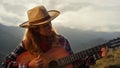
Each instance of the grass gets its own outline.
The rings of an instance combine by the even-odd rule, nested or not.
[[[120,48],[118,49],[113,50],[109,52],[108,52],[107,56],[106,56],[103,58],[99,60],[97,60],[95,65],[91,65],[91,67],[89,68],[120,68]]]

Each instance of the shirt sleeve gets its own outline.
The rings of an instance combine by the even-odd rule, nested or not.
[[[68,40],[64,37],[62,35],[58,35],[59,39],[59,43],[61,44],[61,47],[62,45],[69,54],[73,54],[73,52],[70,45]]]
[[[24,52],[25,50],[23,46],[23,43],[22,42],[19,44],[18,45],[11,53],[6,56],[4,61],[2,63],[2,68],[21,68],[19,67],[27,68],[28,66],[28,64],[26,63],[17,63],[16,60],[17,56]]]
[[[65,45],[64,49],[65,47],[66,50],[70,55],[74,53],[73,52],[67,39],[66,38],[64,43]]]

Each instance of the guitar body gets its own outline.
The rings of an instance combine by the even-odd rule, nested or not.
[[[41,59],[43,59],[44,64],[42,68],[69,68],[73,68],[72,64],[68,64],[62,67],[60,67],[59,62],[58,64],[58,59],[63,58],[70,55],[68,53],[63,47],[55,47],[51,49],[47,52],[39,56],[41,56]],[[35,56],[31,54],[27,51],[21,54],[17,57],[16,61],[20,63],[27,63],[31,61],[31,60],[35,58]]]

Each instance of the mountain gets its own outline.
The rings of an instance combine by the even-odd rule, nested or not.
[[[90,48],[94,46],[96,46],[106,42],[111,39],[115,38],[120,37],[120,33],[118,32],[101,32],[89,31],[85,31],[77,29],[73,29],[62,26],[55,26],[56,29],[58,33],[62,35],[66,38],[67,38],[74,52],[77,52],[85,49]],[[23,36],[24,30],[24,29],[19,27],[7,26],[0,24],[0,63],[1,61],[5,55],[6,55],[12,51],[21,41]]]
[[[74,51],[75,52],[86,49],[87,48],[91,48],[91,47],[99,45],[104,43],[115,38],[120,37],[120,32],[101,32],[89,31],[85,31],[78,29],[73,29],[62,26],[57,26],[55,27],[58,32],[59,33],[66,37],[69,41],[71,45],[71,46]]]
[[[17,45],[20,41],[22,38],[21,36],[23,35],[23,30],[17,27],[15,27],[5,26],[0,24],[0,43],[1,47],[0,45],[0,50],[5,52],[6,53],[7,53],[11,50],[16,46],[17,46]],[[15,44],[16,44],[16,45],[15,46]]]
[[[0,64],[3,59],[5,55],[6,55],[14,49],[18,44],[22,38],[23,32],[23,30],[17,27],[3,26],[5,25],[0,24]]]

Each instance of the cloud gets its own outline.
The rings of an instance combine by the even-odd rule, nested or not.
[[[77,11],[70,11],[63,14],[63,17],[60,17],[62,18],[60,19],[65,21],[64,25],[65,23],[65,26],[70,26],[81,29],[85,30],[89,30],[102,31],[109,31],[113,30],[111,31],[116,31],[117,28],[117,30],[119,29],[118,25],[119,27],[119,22],[120,22],[119,18],[120,14],[118,10],[110,10],[110,9],[108,10],[100,9],[96,7],[92,6],[88,6],[88,7],[83,8]],[[116,27],[116,29],[112,29],[111,26],[111,25],[115,27]]]
[[[79,5],[77,5],[77,11],[75,7],[76,5],[74,7],[74,3],[73,6],[72,4],[73,8],[71,11],[68,7],[67,9],[65,11],[60,17],[59,19],[64,21],[60,21],[65,23],[62,23],[62,25],[73,28],[81,29],[86,30],[102,31],[103,32],[110,31],[108,32],[116,31],[120,31],[119,29],[120,29],[119,27],[120,23],[119,25],[120,20],[119,19],[120,15],[119,11],[120,13],[120,4],[119,6],[120,1],[102,1],[98,2],[96,1],[92,2],[94,1],[88,2],[90,1],[86,2],[88,1],[84,2],[83,2]],[[70,6],[72,5],[68,6],[69,7],[72,7]],[[65,10],[66,5],[64,8]]]
[[[22,22],[26,21],[27,19],[26,11],[31,8],[37,5],[44,5],[48,10],[53,9],[59,10],[61,13],[61,15],[53,21],[54,23],[57,22],[67,27],[78,29],[86,30],[101,31],[116,31],[120,31],[119,25],[120,19],[119,20],[120,14],[120,1],[118,0],[76,0],[78,1],[70,0],[20,0],[19,2],[15,0],[0,0],[1,1],[0,4],[1,11],[0,12],[0,22],[3,22],[3,24],[8,25],[16,25],[21,23]]]

